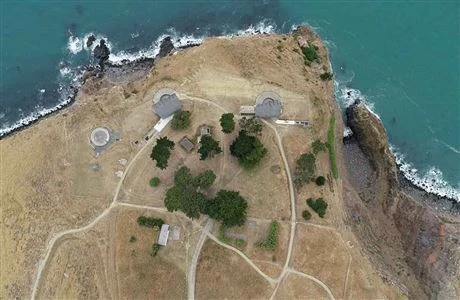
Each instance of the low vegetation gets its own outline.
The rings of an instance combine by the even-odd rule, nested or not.
[[[263,145],[257,137],[253,136],[247,134],[243,129],[239,134],[235,141],[230,145],[230,151],[232,155],[238,158],[240,165],[247,169],[253,168],[257,166],[267,153],[267,149]]]
[[[326,178],[323,176],[318,176],[315,181],[315,183],[319,186],[323,186],[326,182]]]
[[[156,166],[161,169],[165,169],[167,168],[169,157],[170,159],[171,152],[174,148],[175,143],[167,138],[168,137],[160,137],[162,138],[158,138],[150,156],[152,160],[156,161]]]
[[[240,119],[239,124],[241,130],[246,132],[249,135],[253,135],[260,136],[263,128],[263,125],[259,118],[250,118],[242,117],[244,118]]]
[[[305,46],[301,48],[302,52],[304,56],[304,61],[306,65],[310,65],[312,62],[317,61],[318,61],[319,57],[317,52],[318,48],[318,47],[309,43],[308,46]]]
[[[182,111],[182,110],[176,113],[175,113],[171,122],[171,128],[175,130],[183,130],[189,128],[191,124],[191,120],[190,119],[191,113],[188,111]]]
[[[221,221],[223,226],[227,227],[240,226],[244,225],[247,217],[247,209],[248,205],[246,200],[238,193],[240,192],[225,190],[220,190],[214,199],[209,200],[205,210],[210,217],[216,220]]]
[[[137,241],[137,238],[135,236],[131,236],[129,240],[130,243],[133,243]]]
[[[311,198],[310,198],[306,200],[308,206],[314,210],[318,215],[319,217],[324,218],[328,204],[322,199],[324,198],[319,198],[315,200],[314,200]]]
[[[325,72],[320,75],[320,79],[324,81],[328,81],[332,79],[333,78],[333,74],[329,72]]]
[[[302,213],[302,216],[305,221],[306,221],[310,220],[312,215],[311,214],[308,210],[304,210]]]
[[[201,138],[200,143],[200,147],[198,151],[200,155],[200,160],[204,160],[210,157],[215,154],[221,153],[222,151],[221,147],[219,146],[219,142],[215,140],[209,135],[205,135]]]
[[[245,240],[241,239],[235,239],[235,247],[236,247],[241,250],[242,249],[244,249],[246,247],[247,243]]]
[[[163,219],[159,218],[149,217],[144,216],[140,216],[137,220],[138,225],[147,227],[159,230],[164,223],[165,223]]]
[[[280,225],[277,221],[273,221],[270,225],[268,236],[266,240],[256,243],[256,247],[267,250],[274,251],[275,251],[278,245],[280,226]]]
[[[220,119],[220,123],[223,132],[228,134],[233,132],[235,127],[234,114],[232,113],[223,113]]]
[[[152,187],[158,187],[160,183],[160,179],[158,177],[154,177],[150,179],[149,184]]]
[[[221,225],[219,229],[218,240],[226,244],[230,244],[229,245],[232,243],[232,239],[226,236],[226,230],[227,228],[223,225]]]
[[[314,179],[316,168],[316,159],[313,153],[305,153],[300,156],[296,163],[296,168],[294,174],[294,183],[297,188],[299,188],[313,179]]]
[[[328,146],[329,154],[331,169],[334,179],[338,179],[339,175],[338,171],[337,160],[336,140],[335,133],[336,122],[335,115],[332,115],[331,119],[330,120],[330,124],[328,134]]]
[[[322,142],[319,140],[315,140],[312,144],[313,153],[316,155],[321,152],[327,150],[327,144]]]
[[[160,249],[160,245],[156,243],[155,243],[152,245],[152,249],[150,254],[153,258],[154,257],[158,254],[158,252]]]

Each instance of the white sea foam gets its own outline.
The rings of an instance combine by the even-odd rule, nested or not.
[[[347,126],[345,126],[343,134],[343,137],[348,137],[352,135],[353,133],[351,129]]]
[[[406,178],[412,182],[412,183],[428,192],[441,196],[450,198],[460,202],[460,189],[452,187],[443,177],[442,171],[435,167],[429,167],[427,171],[423,174],[416,168],[412,164],[407,162],[403,154],[399,153],[395,147],[391,145],[390,149],[393,153],[396,159],[396,161],[400,169]]]
[[[67,44],[67,48],[72,54],[76,54],[82,51],[83,49],[83,41],[79,38],[74,36],[70,36]]]

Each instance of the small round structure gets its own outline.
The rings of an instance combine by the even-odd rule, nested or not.
[[[109,132],[106,128],[100,127],[98,127],[91,132],[90,139],[91,143],[95,146],[100,147],[106,146],[110,139],[110,135]]]

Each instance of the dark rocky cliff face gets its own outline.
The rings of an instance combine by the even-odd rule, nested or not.
[[[443,214],[405,193],[400,184],[400,174],[393,155],[389,149],[387,134],[381,121],[360,102],[356,101],[346,112],[348,125],[352,130],[359,147],[368,159],[374,170],[376,179],[372,183],[376,192],[374,197],[367,198],[364,205],[365,209],[361,211],[363,219],[372,220],[365,224],[366,230],[357,230],[365,248],[367,239],[363,232],[370,231],[373,235],[385,238],[372,240],[373,246],[381,249],[386,253],[394,251],[395,255],[402,257],[419,283],[427,297],[433,299],[460,299],[460,217],[453,215]],[[410,296],[421,295],[415,290],[417,285],[408,284],[410,276],[402,278],[399,271],[395,272],[396,268],[389,267],[395,278],[399,278],[407,288]],[[381,260],[384,265],[393,265],[392,259],[380,254],[376,259]]]

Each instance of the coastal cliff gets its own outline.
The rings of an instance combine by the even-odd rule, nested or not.
[[[364,104],[358,100],[346,110],[347,122],[353,133],[353,139],[345,142],[345,146],[359,148],[364,156],[360,158],[358,163],[346,157],[347,170],[351,173],[350,179],[360,198],[352,197],[345,197],[349,211],[354,218],[354,226],[364,245],[387,271],[388,277],[406,287],[410,297],[426,297],[432,299],[457,299],[460,295],[460,219],[454,210],[449,214],[438,212],[435,207],[422,202],[403,187],[407,184],[400,173],[394,157],[390,150],[387,134],[380,119],[371,112]],[[362,172],[359,176],[355,169],[362,169],[367,160],[371,167],[367,179]],[[364,185],[357,184],[359,177],[368,182]],[[345,156],[357,155],[345,150]],[[424,295],[418,290],[418,286],[423,287]],[[445,199],[434,199],[438,201],[449,201]],[[375,237],[369,240],[369,236]]]

